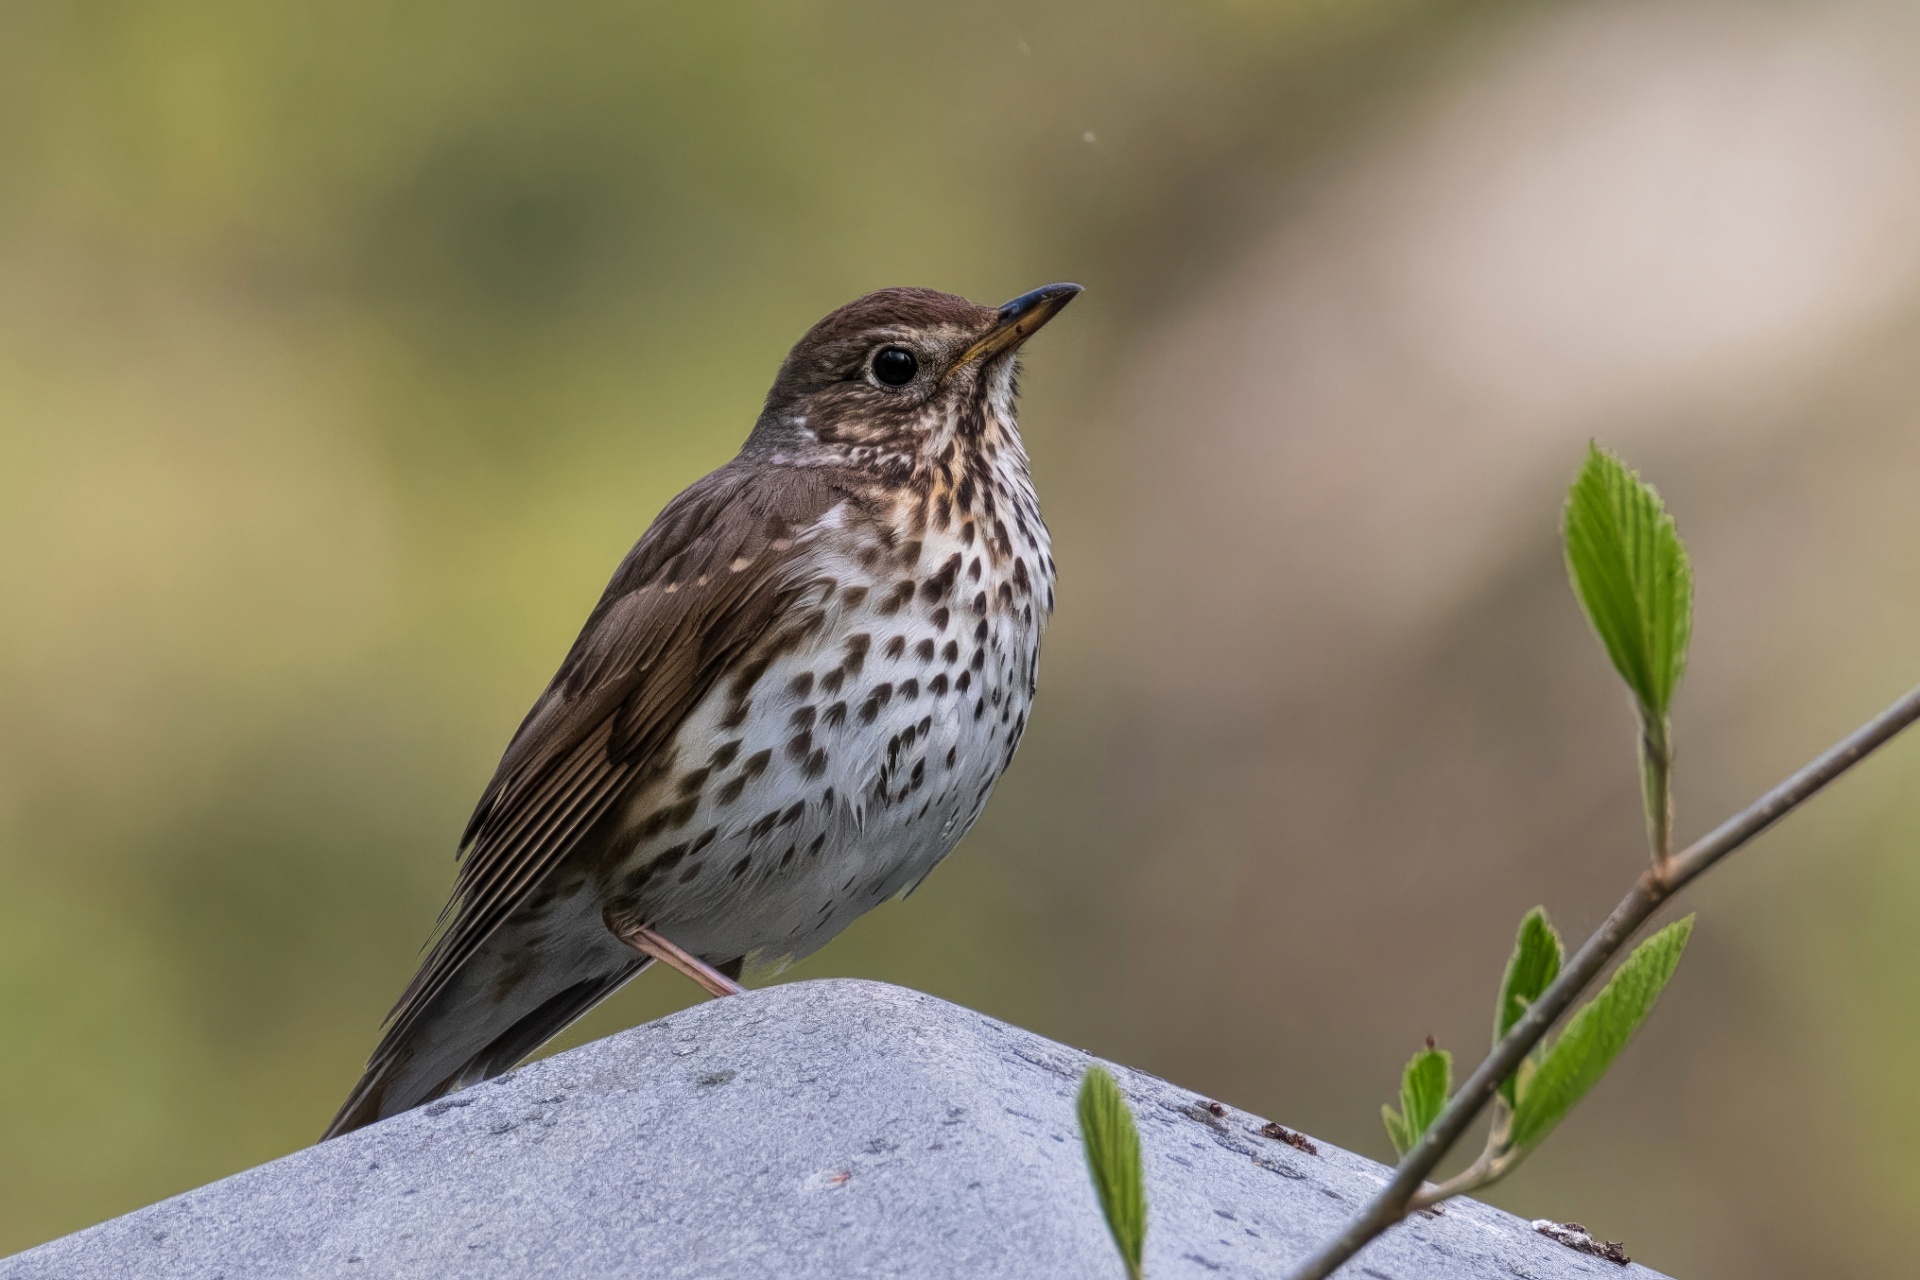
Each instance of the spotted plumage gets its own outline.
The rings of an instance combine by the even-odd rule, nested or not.
[[[330,1137],[504,1071],[634,976],[647,962],[608,927],[614,918],[643,924],[705,963],[732,974],[770,972],[817,949],[864,911],[917,885],[976,821],[1023,733],[1034,691],[1041,633],[1053,605],[1054,563],[1015,419],[1015,353],[1078,289],[1054,285],[993,309],[927,290],[885,289],[828,315],[788,355],[741,455],[670,502],[619,568],[565,661],[512,740],[464,835],[461,867],[439,937],[396,1007],[365,1074],[327,1132]]]

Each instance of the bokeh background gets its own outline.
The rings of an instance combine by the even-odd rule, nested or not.
[[[1697,559],[1698,639],[1679,711],[1681,834],[1698,833],[1920,677],[1920,12],[1900,2],[1079,0],[954,5],[805,0],[720,4],[104,0],[0,7],[0,1252],[33,1244],[309,1143],[348,1087],[450,884],[452,842],[516,720],[553,668],[614,563],[666,498],[735,449],[785,348],[818,314],[871,287],[918,282],[992,301],[1064,277],[1090,290],[1030,352],[1025,423],[1064,575],[1028,743],[976,833],[916,897],[876,912],[792,976],[856,974],[919,986],[1382,1157],[1378,1107],[1421,1038],[1479,1050],[1512,926],[1535,901],[1584,934],[1641,864],[1630,712],[1562,581],[1556,505],[1590,435],[1615,446],[1663,488]],[[1920,1201],[1920,740],[1899,743],[1690,895],[1701,921],[1681,974],[1641,1040],[1587,1105],[1495,1200],[1526,1215],[1576,1219],[1684,1277],[1876,1276],[1906,1272]],[[687,1003],[687,984],[649,973],[567,1037],[577,1043]]]

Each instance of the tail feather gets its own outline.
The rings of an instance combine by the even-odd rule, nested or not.
[[[475,1036],[459,1034],[473,1023],[471,1005],[459,1000],[459,987],[445,991],[435,1003],[462,1006],[436,1010],[407,1029],[401,1042],[392,1044],[393,1032],[378,1047],[365,1072],[321,1137],[324,1141],[410,1109],[457,1090],[504,1073],[624,985],[651,961],[636,955],[612,971],[576,981],[559,989],[472,1050]]]

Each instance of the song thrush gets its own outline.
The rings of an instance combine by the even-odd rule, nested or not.
[[[619,567],[558,672],[513,737],[462,838],[463,861],[435,945],[395,1007],[365,1073],[326,1132],[333,1137],[507,1070],[660,957],[717,991],[813,952],[866,910],[917,885],[973,824],[1020,739],[1034,692],[1040,636],[1053,604],[1054,565],[1015,417],[1017,349],[1081,290],[1057,283],[993,309],[927,289],[883,289],[827,315],[788,354],[740,455],[672,500]]]

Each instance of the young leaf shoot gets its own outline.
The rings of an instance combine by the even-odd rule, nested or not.
[[[1591,444],[1585,463],[1569,493],[1564,516],[1565,555],[1575,591],[1612,662],[1635,695],[1646,721],[1664,721],[1670,712],[1672,696],[1684,670],[1691,631],[1692,582],[1689,562],[1672,520],[1656,492],[1610,453]]]
[[[1382,1117],[1390,1138],[1399,1154],[1404,1155],[1425,1133],[1444,1106],[1452,1088],[1451,1055],[1446,1051],[1428,1047],[1415,1054],[1404,1069],[1400,1092],[1400,1109],[1397,1113],[1390,1105],[1382,1105]]]
[[[1564,1032],[1554,1041],[1518,1098],[1509,1137],[1513,1149],[1524,1152],[1538,1145],[1599,1080],[1644,1021],[1675,970],[1690,934],[1694,918],[1690,915],[1652,935],[1629,955],[1598,995],[1572,1016]]]
[[[1543,907],[1536,907],[1523,918],[1503,979],[1493,1032],[1493,1043],[1496,1047],[1528,1008],[1559,974],[1564,958],[1564,948],[1561,938],[1551,924]],[[1510,1107],[1514,1104],[1518,1075],[1517,1071],[1502,1083],[1500,1093]]]
[[[1077,1113],[1089,1170],[1105,1219],[1131,1280],[1141,1280],[1147,1212],[1139,1137],[1133,1116],[1110,1072],[1096,1065],[1086,1072],[1078,1097]]]
[[[1633,694],[1640,723],[1642,782],[1654,868],[1640,875],[1608,917],[1570,958],[1542,908],[1525,916],[1505,972],[1495,1016],[1493,1050],[1453,1094],[1450,1059],[1430,1048],[1407,1064],[1399,1111],[1383,1106],[1385,1125],[1402,1159],[1390,1182],[1332,1239],[1292,1271],[1290,1280],[1327,1280],[1370,1242],[1414,1211],[1493,1183],[1515,1169],[1599,1081],[1645,1020],[1677,967],[1692,929],[1691,915],[1661,930],[1633,950],[1594,999],[1571,1015],[1558,1039],[1547,1041],[1550,1029],[1644,923],[1675,894],[1920,719],[1918,686],[1740,812],[1679,853],[1672,852],[1670,712],[1691,637],[1692,579],[1686,552],[1659,497],[1618,459],[1593,444],[1567,498],[1563,527],[1567,565],[1575,594],[1614,666]],[[1436,1186],[1426,1181],[1488,1106],[1494,1113],[1485,1149],[1469,1168]]]
[[[1564,515],[1565,554],[1574,590],[1619,674],[1634,693],[1639,714],[1643,796],[1650,847],[1655,865],[1664,871],[1671,853],[1672,829],[1670,708],[1673,694],[1684,670],[1691,631],[1692,584],[1690,565],[1673,523],[1656,493],[1614,456],[1591,443],[1585,463],[1569,492]]]

